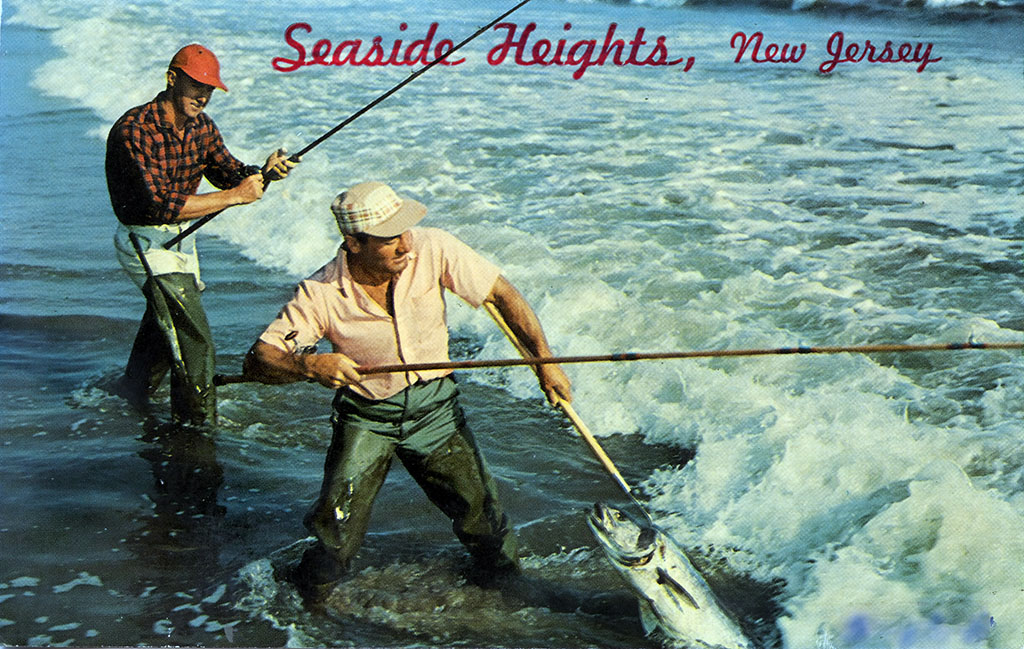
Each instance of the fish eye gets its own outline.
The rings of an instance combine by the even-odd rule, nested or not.
[[[646,528],[641,530],[637,538],[637,543],[638,547],[645,547],[653,544],[656,535],[654,529],[650,528]]]
[[[615,516],[617,520],[623,522],[627,520],[628,520],[626,515],[623,512],[619,511],[615,511]]]

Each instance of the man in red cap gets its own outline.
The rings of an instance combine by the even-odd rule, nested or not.
[[[106,176],[112,206],[120,224],[114,239],[120,264],[147,297],[147,307],[119,387],[122,394],[135,404],[143,404],[171,368],[171,407],[173,420],[193,424],[213,423],[216,412],[213,341],[200,299],[201,284],[194,239],[186,239],[167,250],[162,245],[182,231],[187,221],[261,199],[266,181],[284,178],[295,164],[281,149],[271,154],[262,168],[247,166],[230,154],[213,120],[203,112],[216,88],[228,91],[220,76],[219,61],[209,49],[193,43],[179,50],[168,65],[166,89],[146,104],[130,109],[113,126],[107,139]],[[204,177],[218,190],[197,194]]]

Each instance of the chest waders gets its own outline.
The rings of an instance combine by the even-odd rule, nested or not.
[[[451,376],[409,387],[391,398],[379,401],[365,399],[343,389],[336,394],[332,419],[333,438],[326,457],[324,479],[319,497],[303,522],[318,539],[317,545],[306,552],[297,571],[297,579],[311,585],[332,583],[342,576],[360,546],[368,526],[372,505],[394,458],[398,458],[435,506],[451,519],[454,531],[482,571],[514,571],[518,569],[517,543],[499,504],[496,486],[479,451],[457,400],[458,390]]]
[[[200,301],[200,292],[194,275],[186,273],[153,274],[137,236],[133,232],[129,236],[148,277],[142,290],[147,300],[147,306],[126,367],[125,375],[134,390],[142,394],[155,390],[169,369],[171,373],[171,401],[172,419],[178,422],[199,425],[214,422],[216,417],[216,400],[213,379],[215,371],[214,346],[208,322]]]

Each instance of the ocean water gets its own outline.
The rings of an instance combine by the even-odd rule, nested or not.
[[[587,68],[487,62],[508,30],[487,32],[460,53],[465,63],[431,70],[318,147],[259,203],[223,213],[198,234],[219,365],[230,374],[302,276],[319,267],[339,245],[328,207],[338,190],[365,179],[381,179],[430,206],[429,224],[448,229],[498,263],[535,307],[558,354],[820,345],[1024,340],[1024,24],[1020,2],[617,3],[534,0],[510,18],[518,32],[535,22],[533,40],[602,40],[612,22],[626,41],[645,29],[647,57],[660,35],[675,66],[601,65]],[[87,2],[8,0],[0,34],[0,338],[3,396],[0,412],[0,643],[9,645],[390,646],[661,646],[642,633],[633,598],[597,549],[581,513],[591,502],[625,500],[567,423],[545,405],[528,369],[486,370],[460,373],[467,413],[497,478],[524,550],[529,592],[502,593],[465,583],[462,548],[407,475],[396,467],[381,495],[354,577],[334,595],[331,617],[306,614],[291,589],[273,575],[307,543],[300,519],[319,488],[331,394],[313,386],[232,385],[219,391],[222,422],[215,436],[186,442],[166,422],[166,390],[146,418],[103,389],[120,372],[144,304],[113,258],[111,213],[102,172],[104,137],[119,114],[159,92],[167,59],[180,45],[199,40],[219,54],[228,88],[208,106],[235,155],[255,163],[279,145],[294,152],[404,78],[413,68],[311,65],[289,73],[274,70],[272,59],[298,56],[284,38],[290,24],[309,23],[294,35],[310,52],[318,40],[422,38],[436,21],[438,38],[460,40],[512,5],[500,2]],[[687,549],[760,647],[1021,648],[1024,641],[1024,359],[1019,350],[783,357],[567,365],[579,412],[659,522]],[[449,302],[455,353],[461,358],[505,358],[515,354],[483,313]],[[822,74],[840,31],[845,44],[932,44],[931,62],[845,62]],[[806,50],[794,63],[737,61],[737,32]]]

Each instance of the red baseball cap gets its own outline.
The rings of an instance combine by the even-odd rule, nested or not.
[[[190,44],[179,50],[174,56],[169,64],[169,68],[175,68],[179,69],[195,81],[228,91],[227,87],[221,80],[219,74],[220,68],[218,59],[210,50],[198,44]]]

